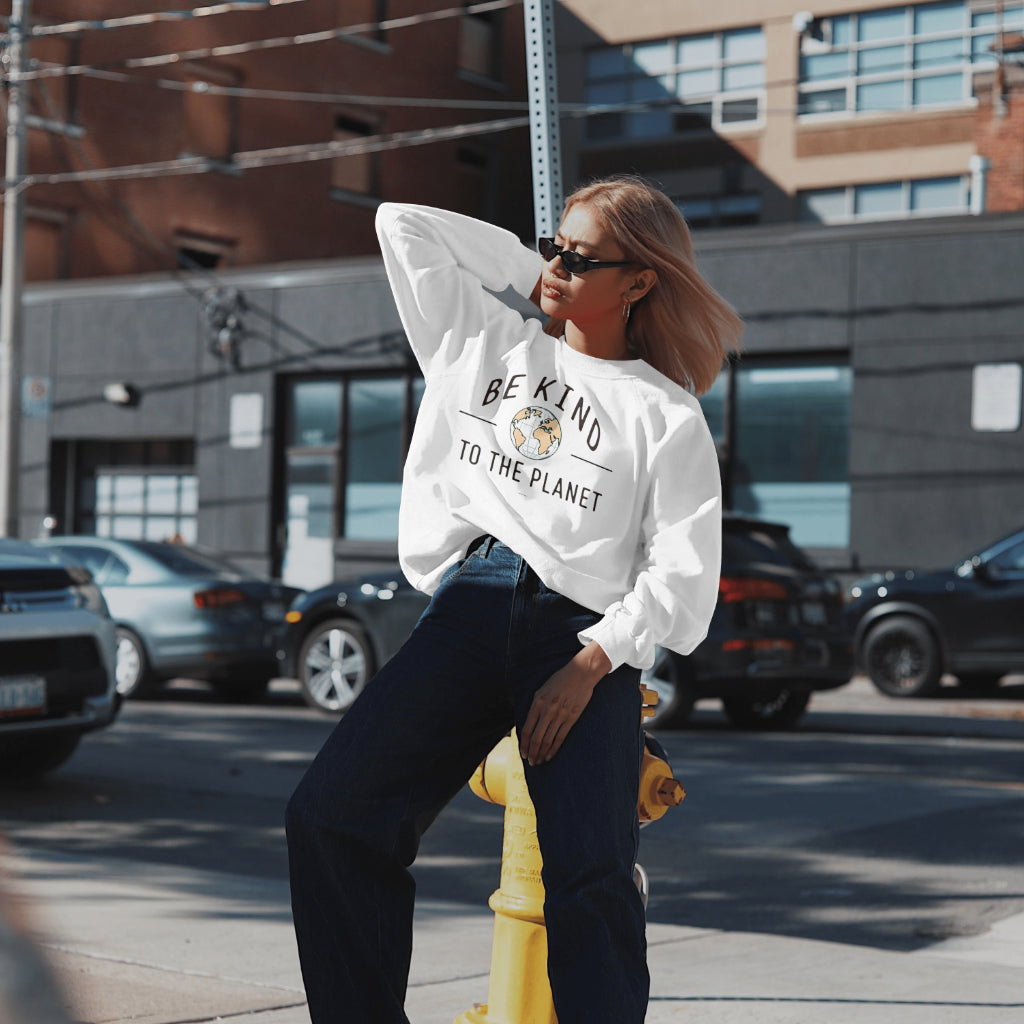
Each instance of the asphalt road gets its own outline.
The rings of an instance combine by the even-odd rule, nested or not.
[[[816,698],[799,729],[789,733],[754,734],[732,731],[714,705],[699,706],[691,729],[658,734],[688,795],[683,805],[642,831],[640,859],[651,879],[650,923],[834,942],[887,951],[920,951],[949,938],[982,934],[996,922],[1024,913],[1024,680],[1003,687],[992,700],[968,700],[951,688],[931,701],[896,701],[880,696],[863,680]],[[0,789],[2,829],[16,850],[87,877],[91,864],[116,862],[137,871],[173,869],[189,899],[222,898],[221,879],[240,878],[280,883],[287,873],[281,818],[287,797],[332,724],[303,706],[288,685],[276,684],[265,703],[243,706],[218,703],[199,686],[177,688],[157,702],[129,702],[114,727],[86,738],[70,763],[35,787]],[[485,804],[466,790],[457,797],[428,834],[415,870],[420,898],[427,903],[479,912],[498,881],[503,809]],[[144,942],[159,947],[159,914]]]

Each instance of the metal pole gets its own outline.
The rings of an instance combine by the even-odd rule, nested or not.
[[[535,229],[538,236],[554,236],[560,217],[563,198],[560,131],[557,89],[557,69],[554,30],[554,0],[524,0],[531,148],[534,196]]]
[[[3,239],[0,290],[0,537],[17,537],[19,533],[21,338],[21,313],[23,284],[24,204],[22,184],[25,162],[24,84],[19,79],[25,60],[25,38],[30,0],[13,0],[8,33],[7,63],[8,85]]]

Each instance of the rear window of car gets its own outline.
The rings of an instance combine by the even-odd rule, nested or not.
[[[816,568],[808,556],[790,540],[787,531],[763,528],[752,525],[741,527],[727,527],[723,533],[723,561],[735,566],[757,563],[799,568],[808,570]]]

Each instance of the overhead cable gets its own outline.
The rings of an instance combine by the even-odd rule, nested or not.
[[[171,10],[124,16],[98,20],[86,19],[51,25],[36,25],[25,34],[29,37],[41,37],[80,33],[84,31],[112,29],[150,24],[157,22],[180,21],[232,12],[257,10],[306,2],[308,0],[227,0],[229,1],[189,10]]]
[[[227,162],[204,156],[190,156],[148,163],[52,174],[29,174],[19,183],[3,182],[4,190],[13,187],[27,188],[34,185],[200,174],[216,171],[231,173],[271,166],[309,162],[340,157],[388,150],[501,132],[529,125],[528,115],[475,123],[390,133],[356,139],[334,140],[326,142],[280,147],[236,153]]]
[[[34,79],[78,75],[100,68],[142,68],[172,65],[215,57],[231,56],[260,51],[327,42],[384,30],[393,30],[466,15],[482,13],[517,6],[522,0],[488,0],[484,2],[385,20],[323,30],[308,33],[200,48],[184,51],[117,60],[95,65],[54,66],[25,71],[9,76],[10,80],[27,81]]]

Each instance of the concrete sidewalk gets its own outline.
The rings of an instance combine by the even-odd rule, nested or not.
[[[43,941],[76,1020],[93,1024],[196,1024],[218,1021],[251,1024],[309,1024],[294,946],[285,883],[125,861],[88,862],[35,852],[13,858],[18,888],[29,895]],[[804,1024],[1008,1024],[1024,1015],[1024,917],[1005,919],[984,935],[940,943],[923,952],[905,953],[752,933],[730,933],[656,924],[649,927],[652,992],[648,1023],[695,1022],[702,1024]],[[423,901],[418,907],[416,943],[407,1010],[415,1024],[450,1024],[458,1014],[486,1000],[493,916],[487,911],[467,914],[465,906]]]

